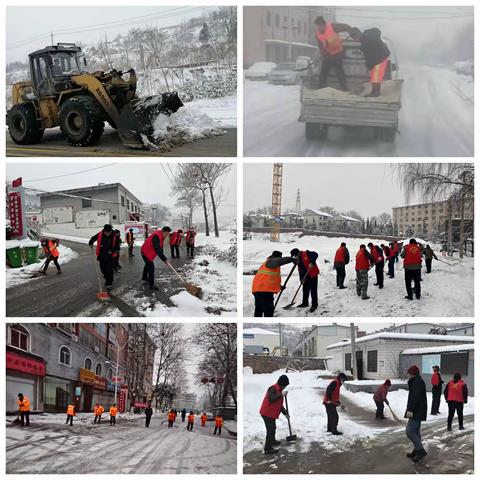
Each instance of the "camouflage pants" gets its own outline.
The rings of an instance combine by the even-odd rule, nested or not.
[[[366,298],[367,296],[368,282],[368,270],[360,270],[356,271],[356,291],[358,296],[362,296],[362,298]]]

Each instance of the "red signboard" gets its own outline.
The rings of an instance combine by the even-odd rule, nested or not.
[[[142,402],[135,402],[133,407],[144,408],[148,407],[148,403]]]
[[[127,392],[129,392],[125,389],[121,389],[119,393],[118,402],[118,408],[120,412],[125,412],[127,399]]]
[[[22,186],[22,177],[20,177],[12,181],[12,188],[16,188]]]
[[[24,234],[23,229],[23,225],[22,218],[23,214],[22,210],[21,193],[19,192],[9,192],[8,197],[8,204],[10,224],[12,231],[13,236],[23,237]]]
[[[6,368],[12,370],[19,371],[23,373],[31,374],[44,377],[45,375],[45,363],[40,360],[35,360],[21,355],[13,352],[7,351],[6,354]]]
[[[107,382],[105,378],[95,375],[94,388],[100,390],[106,390],[107,386]]]

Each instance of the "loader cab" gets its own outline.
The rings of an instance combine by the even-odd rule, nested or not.
[[[69,85],[71,76],[80,74],[86,70],[86,62],[85,57],[80,48],[72,44],[57,44],[56,46],[48,47],[29,54],[29,60],[32,84],[39,98],[58,96],[61,92],[70,87]]]

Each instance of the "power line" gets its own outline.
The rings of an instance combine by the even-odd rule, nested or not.
[[[108,164],[93,168],[75,172],[48,177],[33,179],[23,180],[23,182],[28,182],[41,181],[59,178],[80,174],[101,169],[115,165],[117,164],[115,163],[110,163],[112,164]]]

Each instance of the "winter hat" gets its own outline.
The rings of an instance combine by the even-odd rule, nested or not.
[[[281,386],[281,387],[285,387],[289,385],[289,380],[287,376],[286,375],[282,375],[278,378],[277,383],[277,384]]]
[[[342,372],[337,375],[337,378],[344,381],[344,383],[347,379],[346,375],[344,375],[346,374]]]
[[[273,251],[271,255],[271,257],[278,258],[282,257],[282,252],[278,251]]]
[[[391,386],[391,382],[390,379],[386,379],[384,383],[385,386]]]
[[[461,374],[458,372],[456,373],[455,373],[453,378],[455,382],[456,382],[462,378]]]
[[[344,242],[342,242],[341,245],[341,247],[346,247],[346,243]]]
[[[113,229],[111,225],[109,224],[105,224],[103,228],[103,230],[107,232],[111,232]]]
[[[295,248],[291,250],[290,253],[291,256],[298,256],[300,252],[298,248]]]
[[[419,375],[420,373],[419,369],[416,365],[412,365],[408,370],[407,373],[411,375]]]
[[[415,244],[417,243],[416,239],[413,238],[409,240],[409,244]]]

